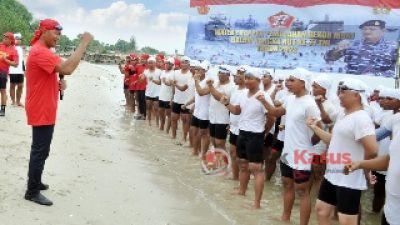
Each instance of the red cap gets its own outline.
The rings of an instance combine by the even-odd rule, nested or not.
[[[144,60],[148,60],[150,56],[148,54],[144,53],[145,54],[142,54],[140,58]]]
[[[40,21],[38,29],[39,30],[45,31],[46,30],[61,30],[63,29],[60,24],[56,21],[51,19],[45,19],[41,21]]]
[[[31,41],[31,45],[35,44],[40,38],[41,34],[42,36],[43,31],[50,30],[57,30],[61,31],[63,29],[60,24],[56,21],[51,19],[43,19],[45,20],[41,20],[37,29],[34,34],[33,38]]]
[[[160,54],[157,54],[156,58],[161,59],[159,60],[164,61],[165,57],[163,54],[159,53]]]
[[[139,59],[139,57],[134,53],[132,53],[129,55],[132,60]]]
[[[4,35],[4,37],[6,37],[10,40],[11,44],[11,45],[15,45],[15,41],[14,34],[11,32],[6,32]]]

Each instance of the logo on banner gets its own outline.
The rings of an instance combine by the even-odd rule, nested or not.
[[[202,5],[204,6],[199,6],[198,5],[197,10],[200,15],[207,15],[209,13],[210,9],[210,7],[206,5]]]
[[[223,176],[228,175],[231,164],[231,159],[229,154],[225,151],[221,149],[216,149],[212,148],[203,156],[202,161],[202,174],[206,175],[219,176]]]
[[[273,28],[290,28],[292,24],[295,19],[296,18],[282,11],[278,13],[269,17],[268,16],[268,21],[269,25]]]

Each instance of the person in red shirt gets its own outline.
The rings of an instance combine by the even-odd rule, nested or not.
[[[146,107],[145,92],[147,84],[147,80],[143,74],[144,72],[147,68],[147,60],[149,59],[149,55],[147,54],[142,54],[140,58],[140,62],[136,67],[136,72],[135,76],[136,84],[136,97],[138,101],[139,105],[139,114],[136,118],[136,119],[141,120],[145,120],[146,118]]]
[[[3,40],[0,44],[0,85],[1,103],[0,116],[5,116],[5,111],[7,99],[6,89],[6,85],[8,80],[9,69],[11,65],[14,67],[18,66],[19,58],[18,54],[15,48],[15,43],[14,34],[10,32],[8,32],[3,35]]]
[[[129,101],[132,108],[132,112],[135,113],[136,109],[136,100],[137,102],[136,93],[137,89],[136,87],[137,81],[137,77],[135,76],[136,72],[136,66],[137,66],[139,62],[139,58],[136,54],[132,53],[130,56],[131,60],[129,65],[126,68],[126,72],[128,75],[127,81],[129,93],[129,97],[130,99]]]
[[[39,26],[31,42],[32,46],[27,60],[26,79],[27,92],[26,95],[26,112],[28,124],[32,126],[32,142],[30,156],[27,187],[25,195],[25,199],[39,204],[49,206],[54,204],[39,192],[48,189],[48,185],[42,184],[42,174],[46,160],[49,154],[52,139],[55,125],[59,94],[60,89],[64,90],[66,86],[65,80],[58,80],[58,75],[71,75],[78,65],[88,45],[94,39],[91,34],[86,32],[82,35],[80,43],[75,52],[65,61],[50,50],[55,47],[60,37],[62,28],[57,21],[50,19],[40,20]]]
[[[129,66],[131,59],[131,58],[128,54],[125,59],[125,65],[122,65],[122,62],[119,63],[119,66],[118,64],[121,74],[125,75],[124,76],[123,81],[123,87],[125,98],[125,107],[127,107],[127,108],[131,106],[130,101],[130,94],[128,89],[129,79],[129,73],[128,75]]]
[[[161,70],[164,71],[165,69],[165,62],[164,64],[165,56],[163,54],[159,53],[158,55],[157,53],[156,60],[156,67]]]

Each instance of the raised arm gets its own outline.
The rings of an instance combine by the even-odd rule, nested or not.
[[[61,75],[71,75],[80,63],[81,59],[85,52],[87,47],[92,40],[93,40],[93,36],[90,33],[86,32],[82,35],[81,41],[79,45],[73,54],[65,61],[55,67],[56,72],[57,72]]]

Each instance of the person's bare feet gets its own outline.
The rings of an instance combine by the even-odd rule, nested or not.
[[[16,105],[16,103],[14,102],[12,102],[11,105]]]
[[[235,190],[231,193],[232,195],[245,196],[245,195],[246,194],[241,191],[240,191],[239,187],[237,190]]]
[[[247,204],[243,207],[248,209],[251,210],[257,210],[261,209],[261,208],[260,204],[252,203],[251,204]]]
[[[290,224],[290,219],[284,219],[283,216],[284,215],[280,216],[271,216],[271,218],[272,220],[281,222]]]
[[[25,106],[21,103],[17,103],[17,106],[22,107],[23,107]]]

